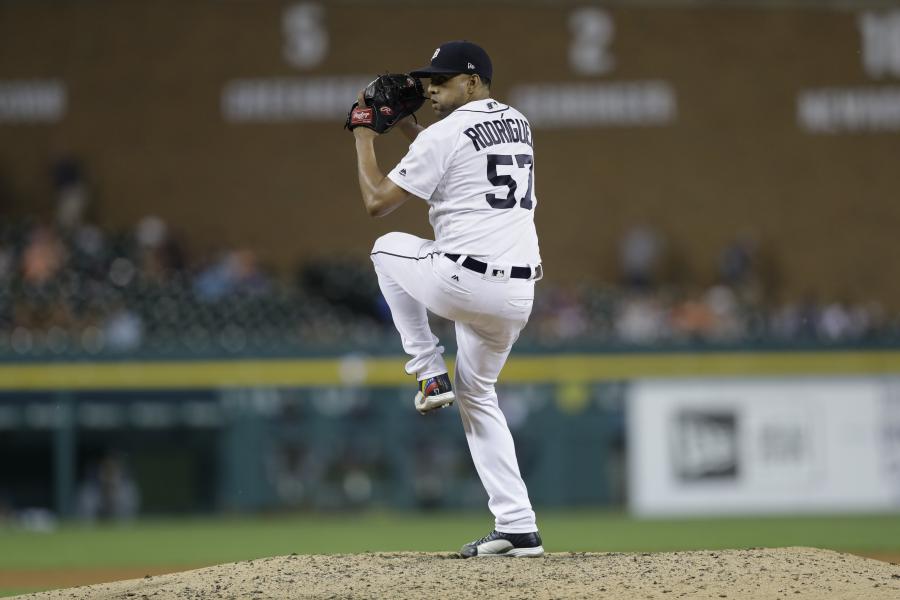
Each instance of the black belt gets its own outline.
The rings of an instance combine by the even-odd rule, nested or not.
[[[525,279],[531,279],[533,275],[538,278],[542,273],[542,269],[541,265],[537,265],[533,271],[531,267],[513,266],[510,269],[510,278]],[[462,261],[461,265],[466,268],[480,274],[486,273],[488,264],[468,256]],[[456,254],[446,254],[445,252],[444,256],[454,262],[458,262],[460,255]]]

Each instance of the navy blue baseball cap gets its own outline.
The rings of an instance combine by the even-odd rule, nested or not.
[[[410,75],[417,77],[429,77],[435,74],[478,74],[483,79],[492,80],[492,65],[491,60],[485,50],[476,44],[463,40],[445,42],[435,50],[429,66],[412,71]]]

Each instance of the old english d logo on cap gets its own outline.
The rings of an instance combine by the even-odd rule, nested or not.
[[[484,79],[491,80],[493,75],[491,60],[486,51],[477,44],[464,40],[445,42],[433,54],[430,65],[413,71],[409,74],[418,77],[429,77],[435,74],[445,74],[449,75],[462,74],[477,74]]]

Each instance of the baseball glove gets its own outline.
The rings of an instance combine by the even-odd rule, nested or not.
[[[384,74],[368,84],[363,93],[365,107],[356,102],[352,106],[345,123],[345,128],[351,130],[360,126],[369,128],[380,134],[385,132],[402,119],[415,113],[425,101],[424,90],[421,82],[418,78],[405,74]]]

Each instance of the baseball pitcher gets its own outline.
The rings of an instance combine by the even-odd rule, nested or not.
[[[409,357],[405,370],[419,380],[414,406],[422,415],[457,402],[473,463],[488,494],[496,526],[491,533],[462,547],[462,557],[486,556],[539,557],[544,553],[527,490],[519,472],[512,435],[498,405],[495,384],[513,345],[531,314],[535,282],[543,277],[534,217],[537,201],[535,190],[533,141],[530,123],[518,110],[491,97],[492,63],[486,51],[469,41],[451,41],[440,46],[433,54],[430,65],[407,74],[380,76],[362,91],[345,124],[355,136],[359,185],[369,215],[384,217],[412,197],[427,202],[434,241],[394,231],[376,240],[371,256],[380,286]],[[408,153],[385,177],[378,168],[373,139],[396,125],[411,141]],[[429,326],[427,309],[454,322],[458,349],[452,384],[442,355],[443,348]],[[408,117],[426,101],[419,78],[428,78],[427,99],[440,120],[425,129]]]

